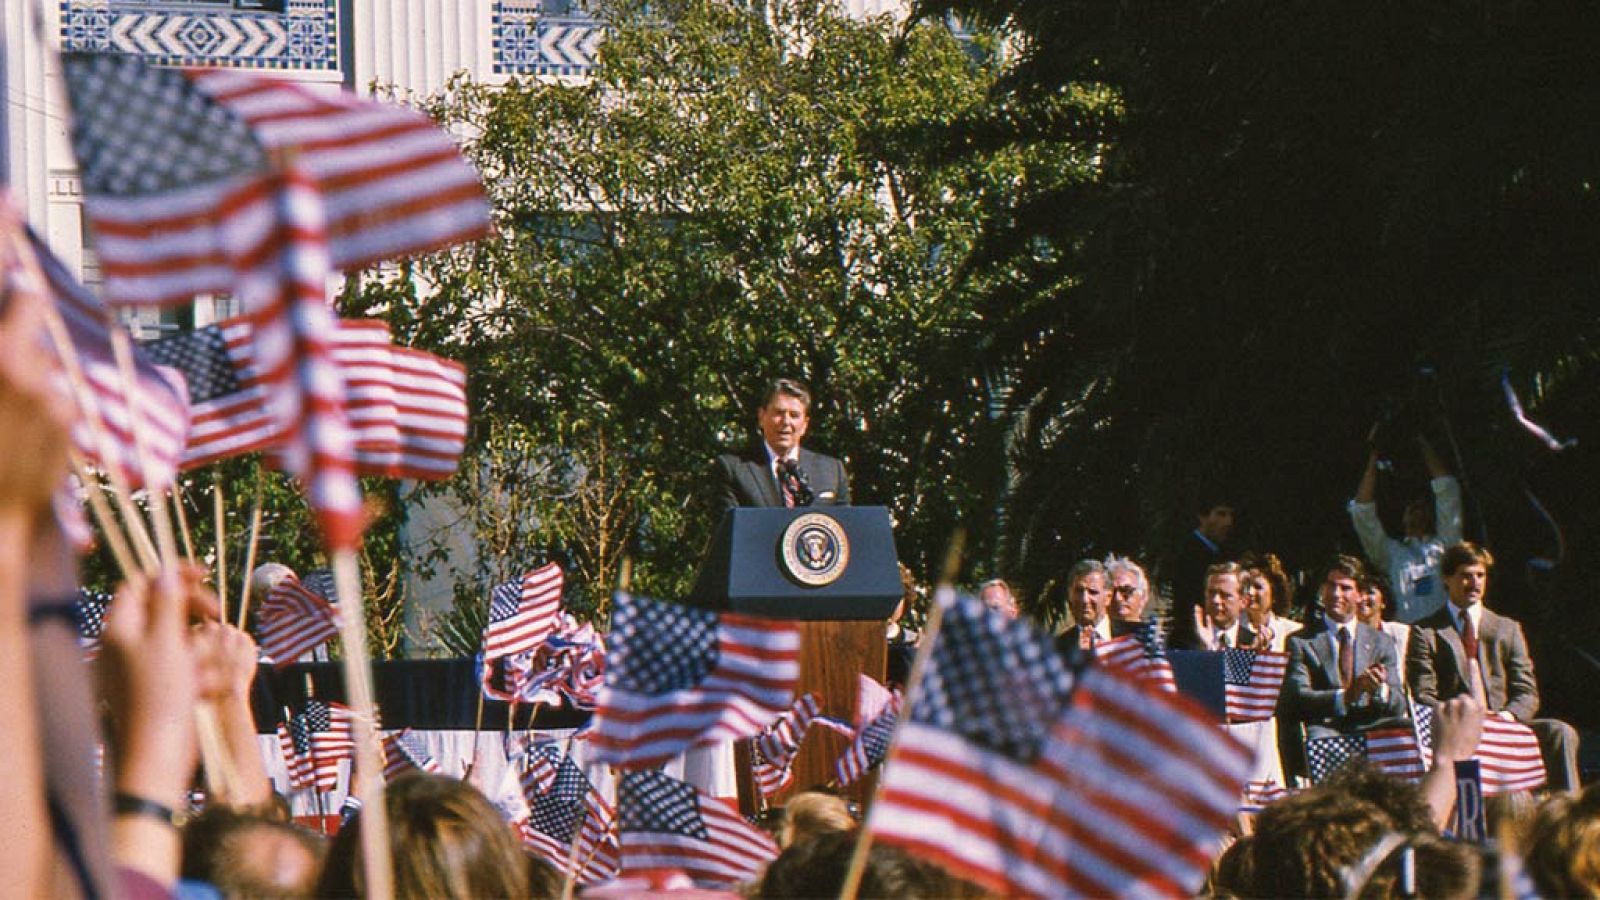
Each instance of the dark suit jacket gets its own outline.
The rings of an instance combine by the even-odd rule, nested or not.
[[[1257,641],[1258,635],[1251,627],[1249,623],[1241,612],[1239,625],[1236,635],[1236,642],[1231,646],[1235,649],[1252,649]],[[1198,634],[1191,634],[1186,643],[1176,648],[1201,651],[1209,651],[1213,649],[1202,642]],[[1191,633],[1193,632],[1192,612],[1190,615]]]
[[[1192,531],[1184,539],[1172,560],[1170,580],[1172,595],[1170,622],[1169,646],[1180,648],[1193,647],[1196,639],[1193,616],[1194,608],[1203,604],[1207,570],[1211,565],[1233,558],[1228,547],[1224,546],[1215,552]]]
[[[1484,609],[1478,626],[1479,665],[1485,684],[1486,698],[1490,712],[1506,711],[1523,722],[1531,720],[1539,708],[1539,694],[1532,661],[1521,626],[1515,621]],[[1435,705],[1459,695],[1472,693],[1466,678],[1466,654],[1448,606],[1414,624],[1408,649],[1407,678],[1416,700]]]
[[[739,453],[719,456],[717,461],[724,489],[724,509],[742,506],[765,507],[784,507],[781,490],[775,477],[764,445],[758,441]],[[797,465],[805,475],[815,498],[815,505],[850,505],[848,479],[842,462],[835,458],[812,452],[801,446]]]
[[[1346,695],[1346,715],[1336,716],[1335,701],[1340,685],[1336,638],[1319,615],[1306,629],[1290,636],[1288,643],[1290,659],[1278,711],[1287,718],[1341,731],[1361,730],[1385,719],[1405,716],[1408,712],[1403,686],[1400,682],[1397,650],[1389,635],[1358,622],[1354,634],[1354,672],[1358,675],[1372,664],[1381,663],[1387,669],[1388,699],[1384,702],[1369,694],[1354,702]]]

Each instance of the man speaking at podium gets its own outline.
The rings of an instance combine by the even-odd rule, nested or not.
[[[723,455],[718,458],[724,485],[724,506],[785,507],[817,505],[848,505],[850,501],[848,478],[840,460],[800,448],[809,423],[810,394],[804,385],[792,379],[779,378],[768,385],[757,419],[762,438],[740,453]]]

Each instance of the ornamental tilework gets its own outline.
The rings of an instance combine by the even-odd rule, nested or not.
[[[495,0],[492,7],[494,71],[498,74],[565,75],[585,75],[596,65],[599,45],[606,34],[601,23],[584,13],[576,4],[565,14],[549,14],[543,0]]]
[[[284,12],[253,11],[248,3],[149,3],[136,0],[60,0],[61,44],[64,50],[102,51],[135,54],[154,65],[223,67],[311,72],[341,72],[339,0],[284,0]]]

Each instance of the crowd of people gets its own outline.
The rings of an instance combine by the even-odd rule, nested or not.
[[[247,696],[259,656],[250,635],[219,620],[216,599],[198,570],[172,570],[122,586],[106,623],[98,662],[85,667],[67,612],[75,592],[72,558],[56,535],[50,502],[64,472],[67,415],[44,375],[48,368],[14,305],[0,329],[0,605],[0,756],[9,768],[0,808],[6,839],[0,846],[8,892],[32,896],[362,896],[360,812],[331,840],[293,824],[266,773]],[[1501,803],[1494,845],[1472,845],[1444,835],[1455,796],[1447,764],[1472,755],[1486,716],[1505,716],[1539,727],[1537,688],[1520,628],[1484,608],[1493,559],[1485,549],[1457,541],[1439,549],[1437,580],[1449,602],[1423,612],[1409,628],[1384,619],[1394,597],[1426,598],[1428,577],[1391,550],[1385,576],[1346,556],[1333,561],[1319,586],[1320,607],[1303,623],[1287,618],[1288,576],[1270,554],[1206,563],[1193,611],[1177,614],[1174,646],[1285,650],[1292,659],[1280,711],[1311,728],[1367,725],[1401,710],[1404,697],[1435,706],[1433,769],[1410,785],[1358,766],[1241,818],[1237,832],[1221,845],[1206,891],[1216,896],[1484,896],[1504,890],[1566,897],[1600,892],[1600,789],[1580,790],[1567,726],[1550,722],[1552,791],[1540,803]],[[417,772],[394,781],[385,794],[397,894],[408,897],[559,897],[564,881],[553,867],[530,856],[482,792],[463,780]],[[812,791],[795,794],[773,828],[781,853],[743,893],[763,897],[832,896],[838,891],[858,839],[859,813],[837,795]],[[1130,559],[1079,562],[1069,573],[1071,626],[1059,636],[1062,653],[1080,652],[1146,618],[1153,590],[1146,572]],[[867,856],[861,896],[977,897],[982,891],[895,847],[874,846]],[[984,602],[1017,616],[1016,595],[1001,581],[982,587]],[[202,808],[194,806],[203,732],[211,735]],[[95,777],[103,714],[104,777]],[[587,893],[602,896],[629,890],[603,886]]]

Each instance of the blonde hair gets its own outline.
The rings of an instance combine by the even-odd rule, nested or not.
[[[779,833],[779,843],[783,848],[813,837],[825,834],[853,831],[857,826],[846,801],[839,796],[813,791],[799,793],[789,800],[785,807],[785,814]]]

